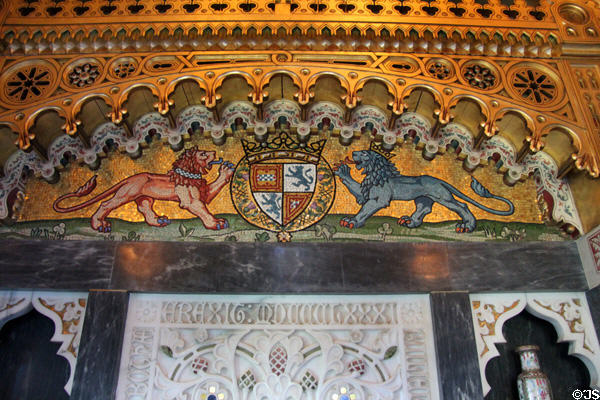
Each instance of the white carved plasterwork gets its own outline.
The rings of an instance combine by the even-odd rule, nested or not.
[[[339,131],[344,125],[344,110],[337,104],[325,101],[313,103],[308,114],[308,119],[311,127],[315,127],[319,129],[322,127],[323,120],[328,118],[330,125],[331,123],[330,129]],[[320,123],[321,127],[319,127]]]
[[[32,292],[12,291],[0,291],[0,330],[6,322],[25,314],[32,309],[31,308]]]
[[[84,319],[87,300],[87,293],[69,293],[10,291],[0,291],[0,329],[9,321],[29,312],[32,308],[53,321],[56,330],[50,341],[62,344],[57,353],[68,361],[70,368],[69,378],[64,387],[67,394],[71,393]]]
[[[526,300],[524,295],[515,294],[507,295],[502,294],[500,295],[472,295],[470,296],[477,349],[484,395],[488,393],[491,388],[488,383],[485,376],[485,368],[488,362],[499,354],[495,345],[498,343],[506,343],[502,333],[502,328],[505,322],[511,318],[519,314],[526,307]]]
[[[439,399],[429,300],[428,295],[386,296],[228,296],[225,302],[222,296],[162,295],[138,294],[131,296],[124,341],[117,395],[118,400],[166,399],[175,400],[368,400]]]
[[[491,389],[486,379],[485,371],[488,361],[499,355],[495,344],[507,342],[503,336],[502,329],[505,322],[525,310],[538,317],[551,322],[557,332],[558,342],[569,342],[569,354],[577,357],[583,361],[589,371],[591,380],[591,387],[600,388],[600,348],[593,322],[584,293],[518,293],[492,294],[471,294],[470,298],[483,390],[485,396]]]

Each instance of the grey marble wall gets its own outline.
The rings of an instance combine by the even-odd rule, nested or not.
[[[89,295],[74,381],[71,400],[110,399],[114,398],[116,391],[123,337],[127,315],[129,294],[125,292],[92,291]]]
[[[0,289],[38,289],[77,290],[101,289],[108,288],[113,266],[115,249],[118,243],[106,241],[53,241],[31,240],[1,240],[0,245]]]
[[[431,294],[431,306],[437,358],[441,397],[442,400],[471,400],[483,398],[478,359],[474,334],[470,302],[467,292],[437,292]]]
[[[424,243],[280,244],[145,242],[127,243],[95,242],[3,241],[0,247],[0,288],[48,288],[64,290],[104,289],[159,292],[286,293],[317,293],[326,292],[349,293],[388,293],[444,291],[518,291],[545,290],[582,291],[588,288],[576,244],[572,242],[474,243]]]
[[[598,338],[600,338],[600,286],[597,286],[586,293],[588,304],[592,318],[594,322],[595,327]]]

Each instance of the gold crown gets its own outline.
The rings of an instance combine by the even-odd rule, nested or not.
[[[384,149],[381,144],[372,141],[370,145],[370,150],[375,152],[381,155],[389,161],[389,160],[395,156],[396,155]]]
[[[302,143],[295,139],[285,132],[281,132],[272,138],[262,143],[252,142],[242,139],[242,146],[249,163],[251,164],[269,159],[282,158],[290,158],[304,161],[315,164],[319,163],[326,141],[325,139],[309,143]]]

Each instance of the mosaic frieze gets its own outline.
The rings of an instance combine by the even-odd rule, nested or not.
[[[237,296],[224,303],[212,296],[184,296],[136,295],[131,298],[125,335],[117,395],[117,399],[147,399],[154,398],[223,400],[232,399],[325,399],[329,400],[392,399],[404,398],[439,399],[428,297],[420,295],[409,296],[341,297],[324,298],[279,296],[275,297]]]
[[[310,109],[308,122],[301,122],[299,106],[284,100],[266,105],[264,122],[256,122],[255,108],[244,102],[233,103],[222,112],[228,120],[215,121],[207,109],[196,105],[180,113],[175,130],[170,128],[167,120],[156,112],[138,120],[131,137],[109,123],[100,126],[92,137],[93,148],[85,153],[78,139],[61,135],[51,146],[52,156],[47,162],[34,157],[35,153],[18,152],[8,165],[13,169],[2,181],[2,213],[19,217],[14,225],[0,230],[4,237],[59,239],[255,241],[402,240],[563,240],[558,229],[541,223],[549,215],[559,222],[581,226],[567,183],[556,179],[556,164],[541,151],[516,164],[514,148],[500,137],[494,137],[475,150],[471,134],[459,124],[447,124],[436,137],[427,122],[416,113],[404,113],[390,130],[380,109],[367,106],[357,108],[349,125],[344,123],[342,110],[330,103],[319,103]],[[35,179],[25,180],[28,170],[52,182],[60,166],[63,170],[57,184]],[[349,145],[342,145],[345,129],[363,134],[348,136]],[[386,151],[389,138],[405,144]],[[517,185],[504,185],[507,176],[516,176]],[[540,201],[548,206],[545,211],[537,205]],[[462,166],[455,158],[466,159]]]

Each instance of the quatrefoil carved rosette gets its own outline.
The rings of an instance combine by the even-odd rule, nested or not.
[[[543,64],[527,62],[522,62],[513,65],[508,69],[507,76],[507,87],[514,98],[530,105],[541,107],[551,107],[556,105],[562,101],[565,95],[564,88],[559,77],[558,73],[551,68]]]

